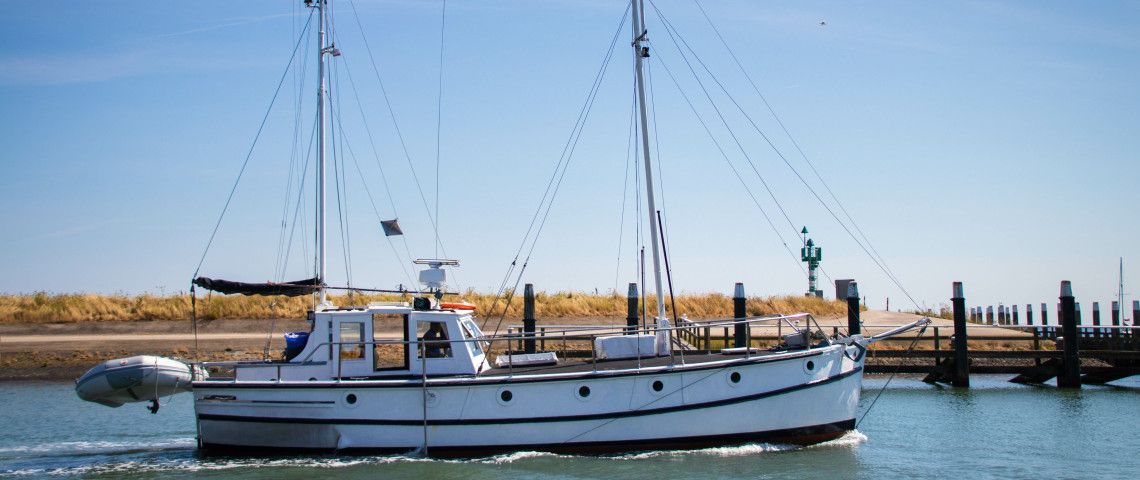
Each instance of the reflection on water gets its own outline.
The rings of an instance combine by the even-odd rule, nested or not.
[[[522,452],[468,460],[442,460],[405,456],[338,456],[332,455],[249,458],[198,457],[195,450],[193,415],[189,397],[175,397],[156,415],[150,415],[141,404],[112,409],[77,400],[69,383],[0,384],[0,426],[0,477],[78,476],[111,478],[206,477],[229,478],[309,478],[333,473],[339,478],[459,478],[466,479],[581,478],[868,478],[957,477],[1042,478],[1074,475],[1096,478],[1120,478],[1137,469],[1134,453],[1140,449],[1140,436],[1133,434],[1139,426],[1140,391],[1093,386],[1076,392],[1012,384],[999,377],[975,376],[970,389],[932,387],[912,378],[895,378],[858,430],[832,442],[804,448],[786,445],[761,444],[682,451],[654,451],[608,456],[577,456]],[[872,377],[866,380],[862,408],[868,405],[886,380]],[[1111,452],[1134,452],[1121,456]]]

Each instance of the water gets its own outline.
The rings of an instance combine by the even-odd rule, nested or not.
[[[805,448],[766,444],[676,452],[650,452],[602,457],[556,455],[525,452],[464,461],[427,459],[404,456],[338,457],[333,455],[242,459],[199,458],[195,453],[192,406],[188,395],[176,396],[156,415],[150,415],[141,403],[113,409],[77,400],[69,383],[0,384],[0,478],[71,476],[95,478],[313,478],[334,475],[338,478],[574,479],[591,478],[1024,478],[1135,478],[1140,462],[1140,390],[1091,386],[1077,392],[1009,384],[1000,377],[974,376],[971,390],[932,387],[912,378],[895,378],[858,431],[830,443]],[[862,408],[866,408],[885,380],[867,378]]]

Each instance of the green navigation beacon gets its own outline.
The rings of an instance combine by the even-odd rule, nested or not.
[[[801,261],[808,263],[808,270],[809,288],[805,296],[810,296],[823,297],[823,291],[817,289],[817,270],[822,258],[822,249],[814,244],[814,241],[807,237],[808,231],[805,225],[802,230],[804,245],[801,249]]]

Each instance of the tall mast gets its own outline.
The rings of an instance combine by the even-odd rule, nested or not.
[[[318,71],[319,77],[318,100],[318,121],[319,125],[318,142],[318,186],[316,211],[317,219],[316,223],[317,247],[317,276],[322,285],[320,292],[320,304],[327,303],[327,293],[324,287],[326,280],[326,214],[325,210],[326,192],[326,132],[325,109],[326,86],[325,79],[325,54],[331,53],[331,49],[327,49],[325,43],[326,38],[325,11],[327,0],[316,0],[317,4],[319,21],[318,46]]]
[[[644,24],[644,7],[641,0],[631,0],[631,8],[633,31],[633,40],[632,44],[635,58],[636,86],[638,94],[642,145],[642,149],[646,174],[646,188],[650,228],[657,309],[657,317],[666,318],[659,254],[659,244],[653,183],[653,176],[650,157],[648,124],[643,73],[643,58],[648,57],[648,47],[641,46],[647,33]]]

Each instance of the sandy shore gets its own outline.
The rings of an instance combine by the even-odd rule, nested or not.
[[[302,319],[282,319],[278,320],[220,320],[199,322],[196,346],[190,321],[112,322],[57,323],[23,325],[13,324],[0,325],[0,381],[74,379],[99,362],[133,355],[150,354],[186,359],[219,360],[253,360],[280,357],[284,348],[284,332],[307,330],[307,323]],[[919,319],[914,315],[893,312],[863,311],[864,329],[872,333]],[[569,325],[624,325],[624,318],[548,318],[538,320],[538,326]],[[975,327],[977,335],[1019,337],[1027,334],[1012,330]],[[846,317],[826,317],[817,320],[826,331],[835,326],[846,329]],[[945,327],[942,335],[948,335],[953,322],[934,318],[934,326]],[[775,335],[775,328],[760,327],[754,330],[754,335]],[[504,332],[508,326],[522,324],[519,319],[505,319],[498,328]],[[491,319],[486,328],[492,330],[497,319]]]

